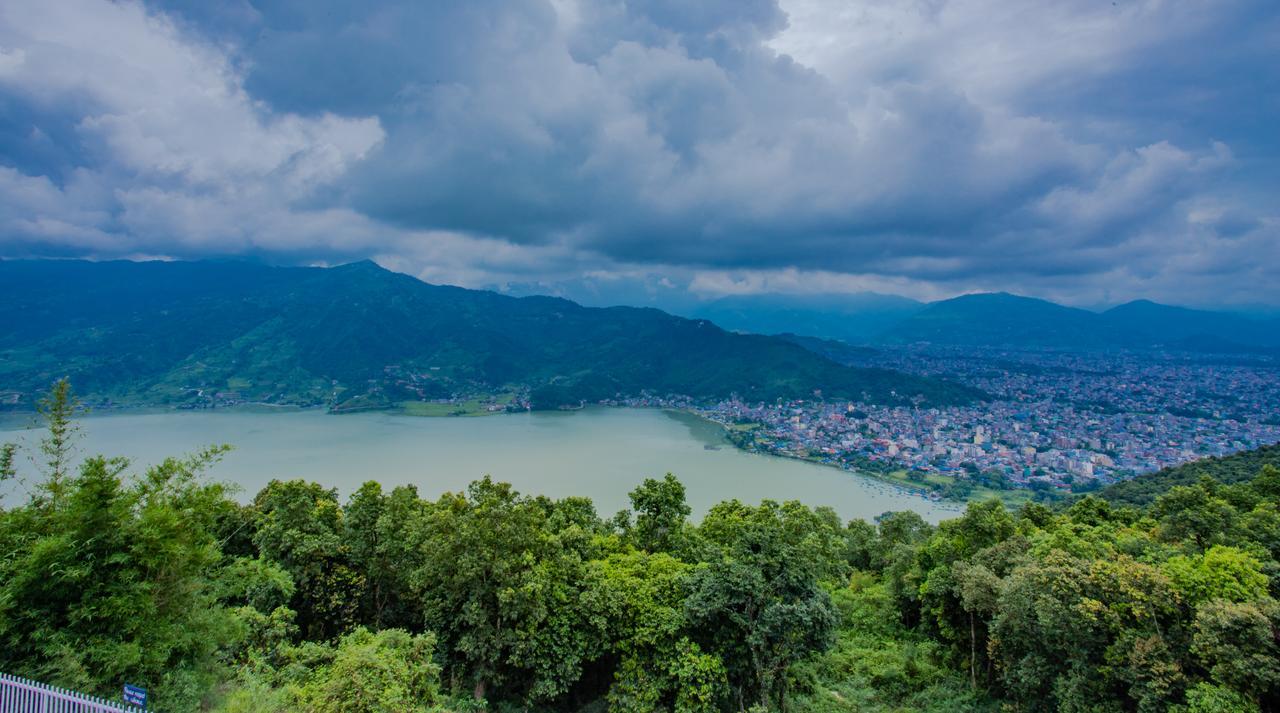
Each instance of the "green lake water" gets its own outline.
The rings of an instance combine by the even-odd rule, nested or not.
[[[230,443],[236,449],[211,471],[212,478],[241,485],[240,499],[248,500],[271,479],[305,478],[336,488],[345,496],[366,480],[377,480],[387,487],[413,483],[424,498],[464,489],[469,482],[487,474],[512,484],[522,492],[558,498],[573,495],[590,497],[603,516],[628,506],[627,493],[644,479],[672,472],[686,484],[690,506],[698,517],[717,501],[735,498],[752,504],[766,498],[832,506],[843,518],[871,518],[890,510],[914,510],[932,522],[958,513],[955,504],[933,502],[871,478],[805,462],[738,451],[724,440],[720,427],[687,414],[648,409],[592,408],[573,412],[544,412],[468,418],[423,418],[381,413],[330,415],[317,410],[271,412],[244,410],[145,413],[93,416],[83,419],[78,454],[122,455],[141,466],[216,443]],[[34,452],[41,432],[22,429],[31,419],[9,416],[0,422],[0,442],[20,441],[27,453]],[[3,485],[6,506],[25,496],[24,483]],[[33,464],[23,458],[21,479],[28,483],[36,476]]]

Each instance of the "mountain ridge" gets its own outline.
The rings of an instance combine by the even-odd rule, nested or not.
[[[892,402],[963,403],[983,396],[969,387],[884,370],[847,368],[779,338],[726,332],[709,321],[679,318],[651,308],[589,308],[555,297],[510,297],[493,292],[430,284],[366,261],[332,268],[275,267],[235,262],[168,262],[0,261],[0,391],[21,392],[26,404],[55,378],[69,374],[81,393],[113,403],[187,405],[214,394],[275,403],[384,406],[406,400],[441,398],[479,391],[527,389],[532,406],[551,407],[651,392],[707,399],[737,395],[754,400],[824,396]]]
[[[1280,320],[1253,318],[1236,314],[1165,305],[1148,300],[1136,300],[1099,312],[1061,305],[1042,299],[999,292],[970,294],[927,304],[923,309],[868,341],[873,344],[900,344],[924,342],[953,346],[996,346],[1073,349],[1166,348],[1196,351],[1280,350]]]

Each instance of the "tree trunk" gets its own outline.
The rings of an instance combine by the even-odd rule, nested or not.
[[[971,641],[971,658],[970,662],[971,684],[971,689],[976,689],[976,633],[974,616],[974,612],[969,612]]]

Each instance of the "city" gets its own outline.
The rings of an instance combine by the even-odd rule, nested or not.
[[[1163,352],[1067,353],[1050,351],[906,347],[899,349],[847,350],[858,355],[858,366],[878,366],[961,381],[991,394],[991,401],[964,407],[920,408],[810,399],[763,404],[732,399],[699,406],[684,399],[638,399],[626,404],[682,407],[729,427],[736,443],[749,450],[814,459],[840,467],[884,473],[902,469],[920,483],[927,474],[951,476],[962,481],[976,478],[999,489],[1018,487],[1083,492],[1113,481],[1208,456],[1220,456],[1280,441],[1280,365],[1270,358],[1227,358]]]

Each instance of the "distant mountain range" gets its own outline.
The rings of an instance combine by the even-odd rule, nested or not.
[[[725,297],[688,309],[688,316],[710,320],[729,330],[767,334],[789,333],[842,340],[855,343],[871,341],[926,308],[926,304],[904,297],[871,293],[859,293],[848,295],[749,295]]]
[[[374,407],[476,391],[524,390],[538,407],[552,407],[648,392],[717,399],[735,393],[751,399],[823,396],[900,403],[915,398],[931,404],[963,403],[983,396],[972,388],[887,370],[847,368],[784,339],[729,332],[706,320],[686,319],[648,308],[589,308],[555,297],[508,297],[492,292],[432,285],[364,262],[333,268],[284,268],[232,262],[152,262],[0,261],[0,402],[23,408],[57,377],[70,376],[77,390],[93,399],[128,404],[191,404],[219,394],[246,401]]]
[[[939,345],[1069,349],[1158,348],[1205,352],[1240,353],[1280,351],[1280,320],[1163,305],[1141,299],[1099,312],[1064,306],[1044,300],[1001,293],[973,294],[927,304],[899,297],[866,293],[839,298],[832,296],[798,297],[759,296],[724,298],[697,308],[692,312],[731,330],[769,334],[795,334],[867,345],[887,345],[926,342]]]
[[[874,338],[883,343],[928,342],[951,345],[993,345],[1079,349],[1106,348],[1159,348],[1195,351],[1243,352],[1280,348],[1280,320],[1255,319],[1239,315],[1168,306],[1148,301],[1135,301],[1100,312],[1062,306],[1047,301],[1001,293],[968,295],[930,304]]]

